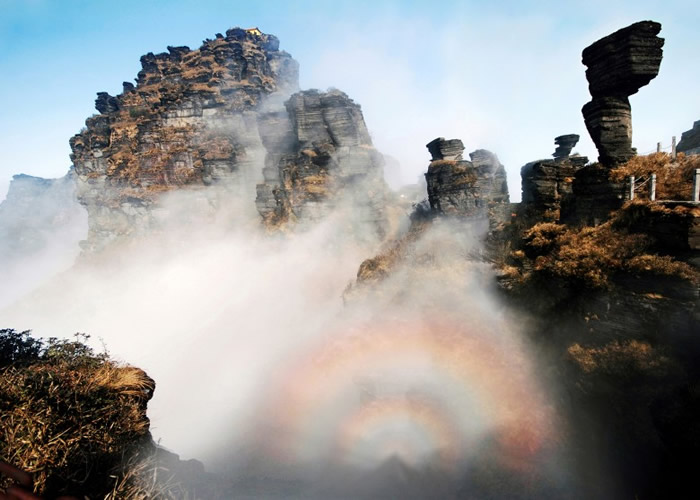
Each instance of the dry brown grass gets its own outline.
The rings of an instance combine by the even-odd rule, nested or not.
[[[414,221],[408,232],[401,238],[391,243],[385,250],[374,257],[366,260],[362,262],[358,270],[357,277],[357,284],[377,283],[387,277],[391,271],[400,262],[404,260],[416,241],[421,237],[424,232],[431,224],[427,221]]]
[[[155,389],[155,382],[138,368],[118,364],[110,360],[107,354],[97,354],[82,342],[90,336],[76,333],[76,341],[34,339],[27,333],[4,328],[0,333],[0,458],[32,474],[35,493],[50,498],[67,494],[82,498],[166,498],[171,499],[212,497],[193,495],[180,481],[186,478],[198,490],[209,491],[207,479],[201,464],[180,461],[177,456],[157,448],[150,437],[146,406]],[[8,480],[0,477],[0,490],[9,485]]]
[[[524,236],[526,254],[531,263],[534,276],[554,277],[596,288],[608,287],[613,276],[619,273],[643,274],[659,276],[670,276],[687,280],[698,280],[698,273],[690,266],[669,256],[657,255],[649,251],[652,241],[647,235],[630,233],[621,228],[618,220],[614,218],[607,223],[594,227],[575,228],[553,223],[539,223],[526,232]],[[512,255],[514,259],[522,262],[525,257]]]
[[[620,341],[616,340],[602,346],[582,346],[576,342],[567,349],[567,357],[586,374],[608,375],[618,377],[628,377],[636,373],[662,373],[670,367],[671,360],[647,341],[631,340]]]
[[[146,404],[154,389],[154,382],[142,371],[132,367],[121,367],[109,361],[78,363],[58,361],[54,362],[39,362],[26,367],[9,366],[1,370],[0,386],[0,456],[34,475],[36,493],[43,494],[76,493],[98,497],[107,493],[101,490],[109,474],[119,474],[123,455],[132,453],[150,438]]]
[[[678,153],[676,162],[672,161],[671,155],[664,153],[655,153],[650,155],[636,156],[623,165],[611,171],[610,176],[612,181],[619,182],[625,181],[633,174],[639,187],[636,191],[636,196],[648,198],[650,191],[650,183],[646,182],[652,174],[657,174],[656,199],[661,200],[692,200],[693,173],[695,169],[700,168],[700,155],[687,156],[682,153]]]

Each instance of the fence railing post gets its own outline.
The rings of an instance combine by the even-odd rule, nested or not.
[[[633,175],[629,177],[629,199],[633,201],[635,194],[635,176]]]
[[[693,201],[695,202],[699,202],[700,200],[700,169],[695,169],[694,174],[693,197]]]
[[[651,201],[655,201],[656,197],[656,186],[657,178],[656,174],[652,174],[651,176],[650,195],[650,199]]]
[[[675,161],[677,156],[676,149],[676,136],[672,136],[672,160],[674,160]]]

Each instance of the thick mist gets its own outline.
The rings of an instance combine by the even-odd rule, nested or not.
[[[70,172],[60,179],[46,179],[24,175],[16,175],[11,183],[7,198],[0,202],[0,293],[0,309],[7,306],[59,273],[70,268],[80,252],[79,241],[85,238],[87,233],[87,214],[75,198],[74,176]]]
[[[323,218],[304,221],[284,232],[267,233],[255,209],[255,184],[260,182],[265,153],[258,133],[233,120],[206,124],[245,138],[248,161],[211,187],[181,188],[162,195],[132,239],[121,238],[101,252],[83,254],[68,271],[55,275],[74,260],[85,226],[66,245],[70,255],[45,242],[25,256],[34,273],[14,263],[13,296],[0,303],[0,327],[32,330],[36,336],[70,337],[76,332],[89,333],[98,348],[103,344],[113,358],[143,368],[158,384],[148,410],[154,439],[183,458],[195,458],[226,479],[232,495],[255,498],[419,498],[511,494],[560,496],[573,479],[560,445],[563,432],[548,384],[539,375],[535,359],[518,323],[491,294],[492,270],[482,257],[483,224],[437,218],[408,243],[384,279],[369,284],[355,283],[359,265],[367,258],[395,251],[394,242],[407,235],[410,217],[387,198],[384,242],[379,240],[376,219],[368,212],[366,190],[384,188],[381,180],[371,178],[347,183],[327,206],[317,207]],[[336,158],[340,171],[358,168],[350,154]],[[53,262],[58,254],[65,255],[61,268]],[[8,220],[20,221],[21,210]]]
[[[351,207],[344,206],[308,230],[282,236],[265,234],[256,218],[225,190],[203,200],[201,191],[179,191],[164,198],[165,231],[79,261],[76,266],[0,313],[3,326],[33,330],[36,335],[67,337],[80,330],[102,341],[113,357],[145,369],[158,385],[149,409],[154,439],[183,457],[201,459],[209,470],[225,474],[234,484],[234,491],[264,498],[297,494],[307,497],[397,495],[421,498],[438,488],[448,496],[457,491],[488,492],[506,477],[516,490],[536,477],[541,491],[559,491],[569,479],[558,451],[559,422],[521,333],[490,294],[491,268],[476,258],[480,251],[479,236],[471,226],[438,219],[412,246],[404,261],[374,287],[352,286],[360,262],[386,248],[368,234],[358,234]],[[202,211],[203,202],[216,210]]]

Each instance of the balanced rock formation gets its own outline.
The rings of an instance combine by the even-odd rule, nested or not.
[[[464,147],[458,139],[449,140],[437,138],[426,145],[433,158],[425,175],[426,179],[429,201],[432,210],[440,214],[474,218],[487,218],[490,208],[498,204],[507,204],[509,200],[505,169],[494,153],[481,149],[470,153],[471,161],[461,160]]]
[[[694,122],[693,128],[687,131],[682,133],[681,139],[677,146],[677,151],[687,154],[700,154],[700,120]]]
[[[148,232],[159,223],[152,209],[163,192],[186,186],[194,189],[218,183],[236,187],[241,192],[255,192],[265,154],[257,126],[258,113],[271,96],[287,96],[298,89],[298,65],[287,52],[280,51],[277,38],[257,31],[236,28],[205,42],[197,51],[184,47],[168,47],[168,53],[144,55],[141,59],[142,68],[134,85],[126,82],[122,94],[115,96],[100,92],[95,105],[100,114],[87,119],[85,129],[71,139],[72,156],[78,181],[78,199],[88,208],[89,220],[88,250],[98,250],[119,235]]]
[[[624,163],[637,153],[632,147],[631,109],[628,97],[650,82],[658,73],[662,57],[663,39],[656,36],[661,31],[661,24],[651,21],[643,21],[631,25],[601,39],[584,49],[582,56],[583,64],[587,66],[586,74],[589,84],[589,90],[593,98],[582,110],[587,128],[599,152],[599,162],[608,167]]]
[[[555,151],[552,156],[556,159],[561,159],[569,157],[574,146],[578,143],[580,136],[576,134],[570,134],[566,135],[562,135],[555,138],[555,143],[557,147]]]
[[[359,106],[340,90],[324,92],[310,90],[294,94],[285,104],[286,113],[269,113],[260,117],[260,129],[271,133],[261,135],[267,151],[264,170],[264,182],[257,186],[256,205],[268,229],[276,229],[301,221],[307,223],[317,221],[345,204],[351,209],[353,220],[373,224],[379,235],[383,235],[384,227],[383,211],[386,193],[383,177],[383,158],[373,146]]]

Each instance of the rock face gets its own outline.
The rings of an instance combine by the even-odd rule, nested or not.
[[[599,162],[608,167],[623,163],[635,155],[632,143],[631,109],[628,97],[650,82],[658,73],[662,57],[663,39],[656,36],[661,31],[661,24],[651,21],[643,21],[631,25],[597,41],[582,51],[583,64],[587,66],[586,76],[589,83],[589,90],[593,98],[582,110],[588,130],[599,152]]]
[[[256,206],[268,228],[279,228],[301,221],[306,223],[317,221],[344,204],[351,205],[355,221],[372,223],[380,236],[384,230],[383,212],[387,190],[383,178],[383,158],[373,146],[359,106],[340,90],[325,92],[310,90],[294,94],[285,104],[287,113],[274,113],[261,116],[259,129],[272,131],[269,135],[263,134],[263,140],[268,152],[265,160],[264,181],[257,186]]]
[[[450,140],[439,138],[430,142],[427,146],[432,156],[432,160],[425,175],[426,179],[429,201],[432,210],[440,214],[451,215],[474,218],[487,218],[490,209],[499,204],[507,205],[509,200],[505,170],[494,153],[481,149],[470,153],[470,161],[461,160],[464,147],[461,141],[456,139]]]
[[[694,122],[693,128],[683,133],[680,141],[677,146],[677,151],[687,154],[700,154],[700,120]]]
[[[142,68],[134,85],[125,82],[123,93],[115,97],[102,92],[97,94],[96,107],[100,114],[86,119],[86,129],[71,139],[72,156],[78,181],[78,199],[88,208],[89,220],[88,250],[98,250],[119,235],[149,232],[158,222],[153,209],[161,193],[185,186],[196,189],[213,184],[224,184],[235,187],[232,196],[255,192],[255,184],[260,181],[260,168],[265,156],[258,128],[258,114],[271,96],[280,100],[298,88],[298,65],[287,52],[280,51],[277,38],[251,30],[236,28],[205,42],[198,50],[191,50],[186,47],[168,47],[168,53],[144,55],[141,59]]]

